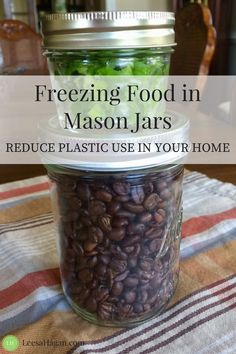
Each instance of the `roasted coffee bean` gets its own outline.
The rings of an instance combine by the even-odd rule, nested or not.
[[[123,204],[123,206],[124,208],[132,213],[136,214],[140,214],[144,212],[145,210],[143,206],[141,205],[136,204],[129,202],[127,202]]]
[[[146,290],[142,289],[141,290],[140,292],[141,296],[141,301],[144,305],[147,301],[148,299],[148,292]]]
[[[108,192],[107,192],[104,190],[98,190],[95,194],[96,199],[97,199],[106,203],[108,203],[112,201],[112,194]]]
[[[150,194],[145,200],[144,203],[144,207],[148,210],[152,210],[156,208],[157,208],[158,204],[160,200],[159,196],[155,193]]]
[[[104,277],[105,276],[107,272],[107,268],[106,265],[105,265],[101,263],[102,264],[97,265],[96,270],[96,274],[101,277]]]
[[[137,269],[138,276],[140,277],[140,280],[150,280],[155,276],[155,272],[153,271],[145,271],[141,269]]]
[[[133,224],[129,224],[129,226],[127,228],[127,232],[129,235],[138,234],[143,234],[144,230],[145,230],[145,226],[144,224],[132,223]]]
[[[64,198],[59,199],[60,207],[62,211],[63,214],[68,213],[69,213],[72,211],[78,211],[81,207],[82,204],[80,199],[76,197],[73,195],[69,195]]]
[[[98,261],[97,260],[97,256],[91,256],[93,257],[89,258],[87,263],[90,268],[92,268],[96,266]]]
[[[90,215],[97,216],[104,214],[106,212],[106,208],[105,204],[101,201],[97,200],[94,200],[89,203],[89,205],[88,210]]]
[[[87,226],[88,227],[93,225],[91,220],[89,216],[81,216],[80,219],[81,223],[83,226]]]
[[[130,256],[132,257],[136,257],[140,254],[141,248],[140,244],[138,243],[137,242],[134,246],[134,250],[131,252]]]
[[[115,228],[109,233],[108,234],[109,239],[113,240],[114,241],[121,241],[125,236],[125,229],[123,228]]]
[[[85,252],[89,253],[93,251],[94,251],[97,245],[97,243],[89,241],[90,240],[85,241],[84,246],[84,248]]]
[[[152,219],[152,214],[147,212],[142,213],[139,217],[139,219],[140,223],[141,223],[145,224],[150,222]]]
[[[143,312],[143,305],[139,303],[135,303],[134,306],[134,311],[139,314]]]
[[[130,236],[124,239],[122,243],[122,244],[124,247],[128,246],[132,246],[138,243],[140,243],[140,237],[141,239],[140,235],[130,235]]]
[[[135,268],[137,265],[138,260],[137,257],[129,257],[128,260],[128,266],[131,268]]]
[[[79,242],[83,241],[87,241],[88,237],[88,235],[87,231],[86,231],[83,229],[79,231],[76,238],[77,243],[79,240]]]
[[[154,213],[154,218],[157,223],[160,224],[165,220],[166,213],[165,210],[161,209],[158,209],[157,212]]]
[[[136,214],[134,213],[132,213],[126,210],[119,210],[116,214],[117,217],[122,218],[127,218],[133,220],[136,216]]]
[[[100,255],[99,257],[99,261],[106,265],[108,265],[110,262],[111,257],[108,255]]]
[[[117,217],[119,218],[115,218],[112,223],[112,226],[116,228],[122,228],[130,224],[129,223],[129,222],[127,218]]]
[[[149,249],[151,253],[156,252],[160,250],[162,244],[162,240],[160,239],[152,239],[154,240],[150,241],[149,245]]]
[[[64,254],[64,259],[66,259],[68,263],[74,263],[75,257],[75,250],[73,248],[69,248],[66,250],[62,250],[64,251],[63,254],[64,252],[63,256]]]
[[[75,191],[77,184],[76,186],[76,181],[72,178],[67,177],[64,175],[61,180],[58,184],[58,187],[62,193],[65,192],[71,193],[71,192]],[[53,176],[52,177],[53,179]]]
[[[133,246],[128,246],[123,248],[125,253],[129,254],[133,252],[135,249],[135,247]]]
[[[165,189],[167,188],[167,184],[165,180],[164,182],[163,178],[162,180],[158,180],[155,184],[158,191],[160,192]]]
[[[91,193],[88,184],[79,184],[77,188],[77,194],[79,198],[83,201],[89,201]]]
[[[101,216],[98,219],[98,224],[101,229],[105,232],[110,232],[112,230],[111,221],[111,216],[109,214],[105,214]]]
[[[97,308],[97,302],[95,298],[89,297],[88,297],[85,302],[84,305],[86,309],[92,313],[96,312]]]
[[[109,249],[109,247],[111,243],[111,241],[107,238],[106,237],[102,244],[103,246],[102,253],[105,249]]]
[[[130,199],[129,195],[119,195],[115,197],[115,201],[124,203],[129,201]]]
[[[150,251],[148,245],[147,246],[146,244],[142,246],[142,250],[141,251],[144,256],[149,256],[150,255]]]
[[[72,249],[76,252],[74,253],[80,257],[82,257],[84,254],[84,250],[81,244],[75,243],[74,243],[72,247],[74,248]]]
[[[133,306],[129,304],[127,304],[119,303],[118,309],[117,313],[118,312],[120,318],[123,319],[129,318],[132,314],[133,310]]]
[[[67,290],[71,293],[69,294],[78,295],[84,290],[84,286],[81,284],[74,283],[76,284],[72,284],[71,288],[70,288]]]
[[[117,201],[113,201],[109,203],[108,206],[107,210],[109,214],[114,215],[112,214],[117,214],[117,213],[120,209],[121,208],[121,204]]]
[[[129,194],[130,190],[130,184],[125,182],[116,182],[114,183],[113,184],[113,190],[119,195],[123,196]]]
[[[74,223],[72,222],[63,222],[61,226],[61,232],[65,234],[65,237],[70,238],[74,238],[72,239],[76,238],[76,233],[74,231]]]
[[[147,259],[148,258],[144,259],[141,259],[139,262],[139,266],[142,270],[150,272],[148,271],[151,271],[153,268],[153,260],[151,259]]]
[[[91,282],[93,278],[93,274],[90,269],[81,269],[83,270],[79,271],[78,275],[81,282],[86,284],[87,283]]]
[[[96,243],[101,243],[103,240],[103,234],[102,230],[98,227],[92,226],[94,227],[90,227],[88,231],[88,237],[91,242]]]
[[[111,269],[115,272],[118,273],[122,273],[126,270],[127,266],[127,262],[123,260],[117,259],[113,259],[110,264]]]
[[[119,296],[122,292],[123,291],[123,287],[124,287],[122,282],[119,282],[118,281],[114,282],[114,283],[111,290],[111,294],[115,296]]]
[[[82,204],[81,200],[80,199],[76,197],[73,197],[69,199],[69,208],[71,208],[71,210],[77,210],[81,208]]]
[[[101,286],[97,288],[96,287],[94,294],[95,297],[99,303],[105,302],[109,297],[109,292],[107,288]]]
[[[158,238],[162,236],[163,232],[163,231],[157,228],[152,228],[148,229],[145,233],[145,237],[150,240],[151,239]]]
[[[80,292],[80,294],[75,296],[76,302],[78,302],[78,304],[82,306],[83,304],[87,299],[90,295],[90,291],[88,289],[84,288],[83,287],[83,291]]]
[[[128,304],[133,304],[135,302],[136,296],[136,292],[132,290],[125,292],[124,296],[125,300]]]
[[[106,301],[99,304],[98,309],[98,316],[103,320],[108,320],[112,318],[113,316],[113,305],[110,303]]]
[[[124,280],[124,285],[128,287],[136,287],[138,284],[139,283],[138,278],[130,276],[128,277]]]
[[[144,191],[146,195],[147,195],[151,194],[154,190],[154,187],[152,182],[151,181],[149,182],[147,181],[144,186]]]
[[[79,222],[74,225],[74,229],[76,233],[76,234],[82,230],[84,226],[81,222]]]
[[[122,281],[128,276],[129,272],[128,270],[124,272],[115,277],[115,281],[121,282]]]
[[[126,253],[122,251],[123,250],[119,247],[121,246],[116,245],[112,245],[110,248],[111,255],[116,257],[114,258],[117,258],[123,260],[127,260],[128,257]]]
[[[151,305],[147,303],[143,305],[144,312],[149,312],[151,309]]]
[[[162,189],[160,193],[160,197],[162,200],[166,200],[170,198],[171,197],[171,193],[169,189],[167,188],[163,189]]]
[[[134,186],[133,188],[132,186],[132,190],[131,192],[132,198],[135,204],[142,204],[145,198],[145,194],[143,188],[140,186]]]
[[[150,284],[153,289],[158,289],[160,287],[161,281],[161,277],[159,276],[155,276],[152,280],[151,278]]]

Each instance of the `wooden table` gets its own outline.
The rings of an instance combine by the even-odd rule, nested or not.
[[[33,177],[40,175],[46,174],[45,168],[41,165],[1,165],[0,179],[0,183],[10,182],[11,181],[23,179]],[[205,174],[210,177],[218,179],[224,182],[228,182],[232,183],[236,185],[236,165],[187,165],[186,168],[191,171],[198,171]]]
[[[236,165],[186,165],[186,168],[191,171],[197,171],[202,173],[206,175],[211,178],[215,178],[221,180],[221,181],[231,183],[236,185]]]

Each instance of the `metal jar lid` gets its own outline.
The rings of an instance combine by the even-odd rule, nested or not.
[[[42,29],[44,37],[44,47],[47,49],[67,50],[86,49],[116,49],[123,48],[168,47],[175,45],[175,37],[174,28],[175,18],[173,13],[168,12],[146,11],[110,11],[106,12],[93,12],[67,13],[49,14],[45,15],[42,21]]]

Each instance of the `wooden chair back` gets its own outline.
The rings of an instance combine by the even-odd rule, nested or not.
[[[212,24],[212,18],[211,13],[208,7],[204,5],[196,3],[188,4],[176,13],[176,23],[175,28],[177,45],[173,54],[172,58],[170,71],[171,75],[208,75],[210,66],[215,51],[216,41],[216,32]]]
[[[4,20],[0,22],[0,74],[17,75],[17,74],[24,75],[48,75],[47,62],[42,53],[42,37],[38,34],[26,24],[17,20]]]

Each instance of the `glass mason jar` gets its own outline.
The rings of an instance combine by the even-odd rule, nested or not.
[[[109,163],[98,159],[94,165],[89,161],[77,161],[60,164],[46,163],[51,183],[52,197],[59,237],[60,267],[63,287],[66,297],[76,312],[86,319],[94,323],[110,326],[132,326],[138,324],[160,312],[167,304],[174,292],[178,280],[180,238],[183,165],[175,162],[179,159],[166,157],[166,163],[160,162],[156,156],[151,159],[145,158],[125,164],[116,154]],[[174,42],[174,17],[172,13],[149,12],[133,12],[106,12],[47,15],[43,21],[44,45],[48,59],[51,75],[118,75],[122,76],[143,75],[161,76],[169,73],[170,56]],[[179,122],[176,127],[179,136],[182,128],[185,136],[185,122]]]
[[[63,288],[67,299],[77,313],[86,319],[94,323],[111,326],[130,326],[138,324],[160,312],[167,304],[174,292],[177,284],[179,268],[179,260],[183,165],[156,167],[127,172],[114,172],[84,171],[48,164],[47,168],[51,182],[54,207],[59,237],[60,265]]]
[[[169,75],[170,57],[174,44],[174,15],[171,13],[159,12],[129,11],[127,12],[101,12],[58,14],[50,14],[46,16],[43,21],[43,28],[45,53],[48,59],[50,72],[55,75]]]

